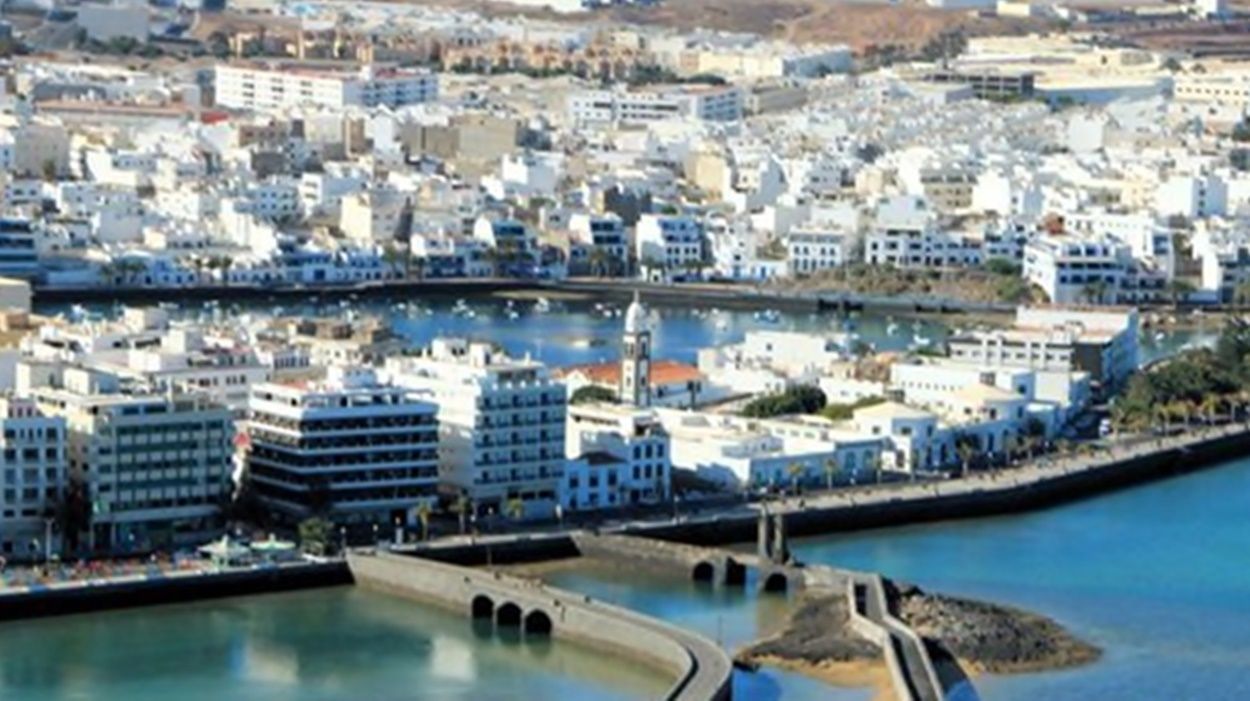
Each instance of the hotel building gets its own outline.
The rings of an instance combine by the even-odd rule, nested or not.
[[[229,502],[233,489],[231,478],[234,426],[230,410],[200,392],[154,391],[144,385],[123,383],[117,376],[57,363],[22,362],[17,368],[18,393],[30,395],[44,413],[64,419],[70,479],[81,485],[91,506],[91,527],[88,541],[95,552],[135,552],[199,544],[220,534],[223,524],[222,507]]]
[[[551,516],[565,464],[566,390],[564,384],[553,379],[546,365],[529,359],[513,359],[483,343],[471,343],[463,339],[437,339],[422,356],[388,359],[386,369],[395,384],[426,392],[438,406],[440,474],[444,486],[470,499],[478,513],[485,515],[509,512],[512,500],[520,500],[525,516]]]
[[[245,477],[263,503],[290,523],[318,515],[340,523],[415,523],[417,506],[435,501],[438,478],[438,429],[434,405],[412,391],[378,382],[373,370],[335,366],[323,382],[263,383],[252,388],[244,446],[246,457]]]

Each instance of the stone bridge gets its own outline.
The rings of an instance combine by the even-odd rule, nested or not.
[[[663,698],[675,701],[730,701],[732,693],[732,663],[727,654],[714,643],[701,636],[635,612],[592,599],[587,596],[550,587],[538,582],[416,557],[379,552],[356,551],[348,554],[348,564],[358,585],[408,597],[455,611],[501,630],[512,630],[526,636],[557,636],[612,653],[625,655],[669,675],[675,680]]]
[[[784,592],[801,585],[802,579],[795,567],[774,564],[750,554],[635,536],[579,532],[571,535],[581,556],[618,562],[631,562],[657,569],[682,572],[693,581],[726,586],[746,586],[748,567],[758,570],[758,587],[765,591]]]

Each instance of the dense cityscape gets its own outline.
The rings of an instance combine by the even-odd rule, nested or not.
[[[998,0],[860,3],[538,0],[427,3],[18,1],[0,14],[0,698],[28,700],[444,698],[878,699],[1234,698],[1250,649],[1245,612],[1211,602],[1250,596],[1250,583],[1218,567],[1244,551],[1250,412],[1250,69],[1244,61],[1250,21],[1226,2],[1092,4]],[[1173,510],[1187,538],[1142,551],[1160,509]],[[115,642],[143,638],[126,664],[112,658]],[[1182,655],[1157,643],[1183,624]],[[1198,561],[1192,576],[1160,571]]]

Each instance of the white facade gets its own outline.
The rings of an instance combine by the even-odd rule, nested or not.
[[[552,379],[546,366],[533,360],[508,358],[484,344],[457,339],[436,339],[423,356],[387,359],[386,368],[389,378],[398,385],[426,392],[438,406],[440,462],[442,484],[469,499],[478,515],[504,515],[512,500],[520,500],[525,516],[550,517],[555,506],[565,460],[566,391],[564,385]]]
[[[702,229],[696,220],[687,216],[652,214],[643,214],[636,227],[635,236],[636,256],[641,266],[650,261],[672,271],[677,271],[704,260],[704,243]]]
[[[671,498],[671,468],[669,439],[653,412],[612,405],[569,406],[566,428],[566,452],[569,459],[560,488],[560,503],[565,510],[579,510],[661,503]]]
[[[230,411],[199,393],[150,392],[123,384],[114,376],[73,367],[23,362],[18,367],[18,391],[30,394],[44,413],[64,418],[68,432],[68,460],[72,479],[84,485],[92,511],[89,545],[96,552],[139,552],[201,543],[218,535],[223,527],[222,508],[234,489],[231,481],[234,425]]]
[[[737,121],[743,117],[744,94],[740,88],[733,86],[679,86],[663,88],[632,90],[593,90],[570,94],[568,102],[569,117],[575,125],[640,125],[669,120],[692,120],[716,122]]]
[[[0,402],[0,557],[9,560],[41,560],[49,553],[60,554],[62,537],[58,529],[48,527],[62,505],[68,485],[65,418],[44,415],[30,399],[2,398]],[[47,542],[50,533],[53,542]]]
[[[300,66],[262,66],[220,65],[215,68],[216,104],[223,107],[260,110],[275,110],[300,106],[315,106],[341,110],[348,107],[365,107],[386,106],[392,108],[434,101],[438,95],[438,76],[427,72],[366,66],[356,73],[342,71],[316,70]]]
[[[1041,288],[1051,302],[1056,304],[1091,303],[1110,303],[1117,299],[1133,260],[1129,246],[1106,237],[1062,235],[1034,238],[1026,246],[1022,273],[1025,279]]]
[[[418,522],[417,508],[436,501],[438,481],[438,428],[435,405],[414,391],[379,383],[371,370],[333,367],[325,383],[263,383],[252,387],[247,425],[248,441],[246,477],[263,503],[292,523],[317,515],[342,523],[372,523],[387,526],[398,520],[413,526]]]

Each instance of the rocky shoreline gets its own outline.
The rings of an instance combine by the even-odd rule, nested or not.
[[[1075,667],[1096,661],[1101,656],[1101,650],[1075,637],[1060,625],[1047,617],[1012,607],[928,592],[909,584],[887,583],[897,616],[926,640],[960,663],[968,673],[1012,674]]]
[[[1096,661],[1102,651],[1080,640],[1049,618],[1010,607],[928,592],[909,584],[887,583],[892,608],[898,617],[925,639],[947,680],[984,673],[1005,674],[1032,672],[1078,666]],[[847,596],[829,588],[800,593],[783,630],[775,636],[757,642],[737,652],[736,660],[742,664],[778,666],[841,686],[869,686],[884,692],[889,683],[879,648],[853,631],[850,626]]]

